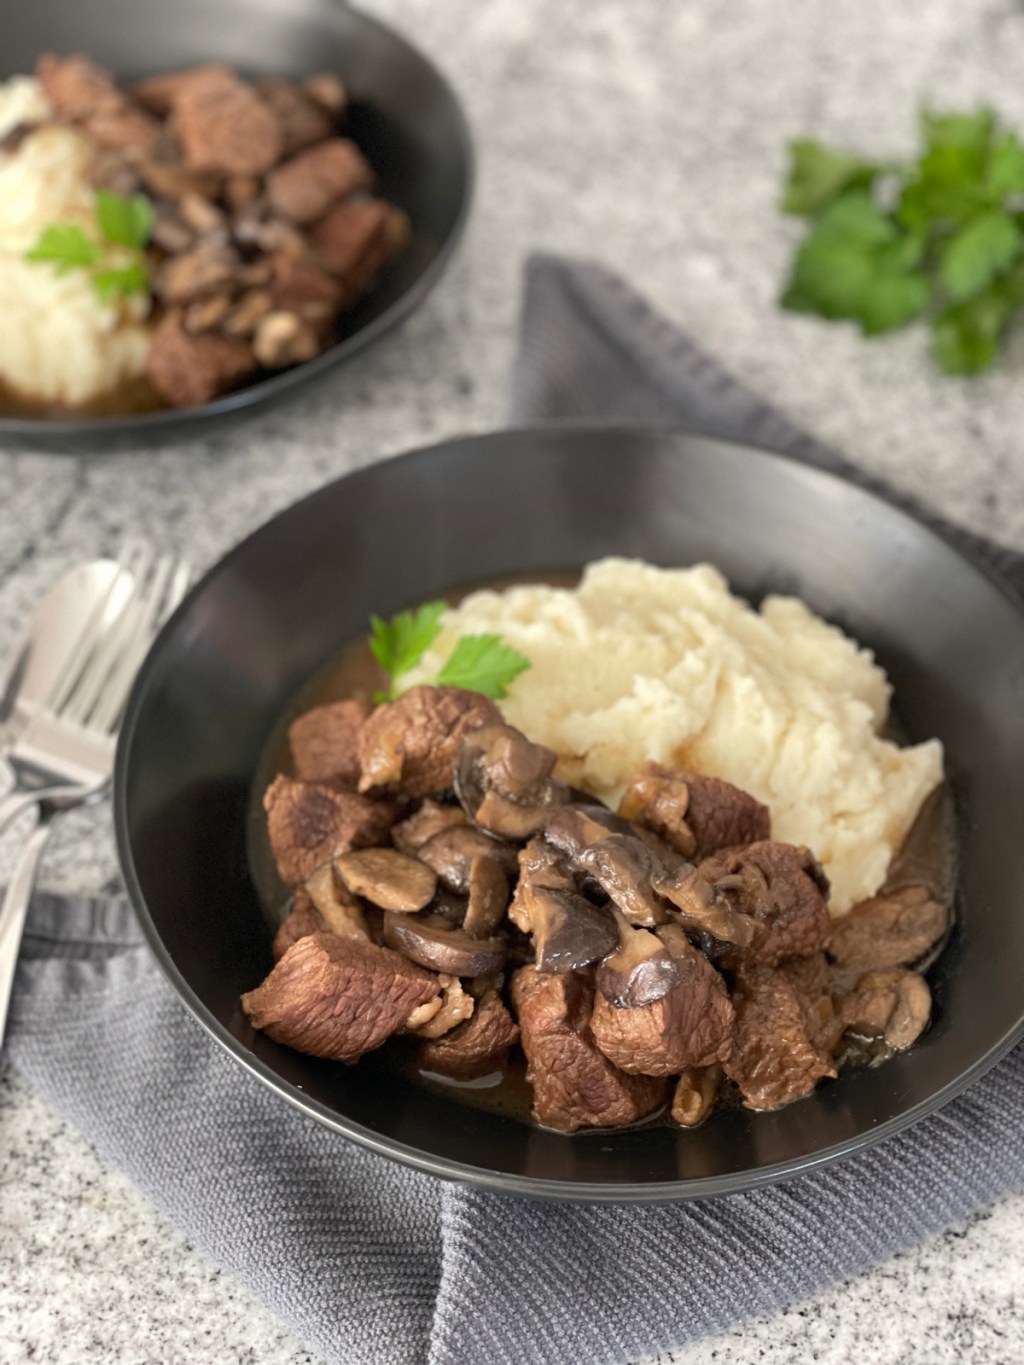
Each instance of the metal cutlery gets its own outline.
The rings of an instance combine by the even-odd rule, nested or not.
[[[34,803],[38,820],[27,838],[0,909],[0,1035],[2,1039],[24,920],[42,852],[54,817],[62,811],[101,796],[110,782],[121,715],[138,669],[156,633],[186,591],[189,577],[187,567],[169,556],[156,557],[147,547],[137,546],[105,576],[106,590],[94,593],[84,620],[70,621],[63,641],[49,645],[62,659],[61,667],[43,668],[47,642],[45,634],[34,638],[37,679],[48,673],[50,683],[33,694],[14,689],[3,734],[8,746],[4,755],[15,776],[14,787],[0,803],[0,829]],[[52,606],[45,614],[48,631],[65,618]],[[22,670],[23,679],[34,676],[29,668]]]

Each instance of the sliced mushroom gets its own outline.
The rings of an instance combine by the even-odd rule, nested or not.
[[[510,846],[470,826],[450,824],[419,845],[416,856],[434,871],[445,886],[459,894],[468,894],[474,865],[481,859],[493,862],[501,869],[512,872],[516,865],[516,852]]]
[[[508,877],[496,858],[485,855],[474,860],[471,866],[468,891],[469,899],[463,924],[466,932],[475,937],[488,937],[498,928],[509,905],[510,893]]]
[[[256,330],[253,348],[259,363],[268,368],[281,368],[312,359],[320,348],[314,329],[295,314],[282,311],[274,311],[264,316]]]
[[[925,979],[916,972],[897,969],[867,972],[860,977],[853,991],[839,1003],[839,1017],[850,1031],[863,1037],[881,1037],[894,1050],[904,1050],[916,1041],[929,1021],[931,1009],[931,994]]]
[[[637,832],[628,822],[603,806],[592,804],[570,804],[554,809],[545,824],[544,835],[547,840],[569,858],[575,859],[586,849],[592,845],[606,839],[613,833],[631,835]]]
[[[594,905],[577,891],[561,856],[541,839],[535,838],[519,853],[520,875],[509,913],[512,924],[533,937],[537,970],[545,972],[561,972],[580,969],[600,960],[615,949],[618,939],[614,918],[608,909]]]
[[[491,974],[500,970],[506,955],[506,944],[499,938],[481,939],[473,938],[461,930],[453,928],[439,917],[417,918],[389,911],[385,914],[383,926],[384,943],[420,966],[459,977],[471,977]]]
[[[646,845],[633,835],[612,834],[583,850],[576,860],[576,865],[592,877],[623,913],[630,922],[637,925],[650,926],[665,922],[668,917],[666,907],[652,887],[659,870],[654,857]]]
[[[856,905],[845,915],[833,923],[828,949],[830,956],[842,967],[859,968],[863,971],[907,966],[922,959],[944,936],[949,926],[950,915],[945,906],[932,898],[930,891],[924,885],[911,885],[875,897]]]
[[[440,1006],[431,1016],[412,1028],[407,1024],[406,1029],[423,1038],[436,1039],[447,1033],[472,1016],[476,1003],[473,996],[465,991],[458,977],[442,973],[438,978],[443,994]]]
[[[659,937],[645,929],[633,927],[621,912],[616,912],[619,940],[616,950],[601,962],[596,973],[596,987],[608,1002],[617,1008],[628,1009],[652,1003],[668,994],[682,979],[677,960]]]
[[[229,336],[249,337],[253,334],[264,317],[272,311],[274,306],[273,300],[269,292],[259,289],[252,289],[245,293],[224,319],[223,330]]]
[[[317,869],[305,882],[305,889],[328,929],[340,937],[355,938],[370,941],[370,935],[360,903],[338,879],[332,864],[328,863]]]
[[[658,892],[675,906],[675,918],[687,930],[701,937],[743,948],[749,947],[756,933],[757,925],[753,918],[733,909],[701,872],[687,864],[679,870],[666,876],[656,877],[654,884]]]
[[[707,1118],[714,1108],[722,1075],[722,1067],[715,1064],[705,1068],[691,1068],[681,1074],[677,1083],[671,1107],[671,1118],[683,1127],[696,1127]]]
[[[389,911],[415,912],[424,908],[435,894],[436,874],[417,859],[388,848],[368,848],[341,855],[334,861],[337,872],[350,891]]]
[[[405,853],[417,854],[422,847],[437,834],[454,827],[467,827],[467,817],[461,807],[448,805],[426,798],[417,811],[393,828],[392,835],[395,846]]]
[[[552,807],[568,799],[568,788],[550,778],[558,757],[553,751],[532,743],[518,730],[503,724],[483,725],[463,735],[455,765],[454,782],[456,795],[471,820],[482,829],[516,840],[527,839],[543,828]]]

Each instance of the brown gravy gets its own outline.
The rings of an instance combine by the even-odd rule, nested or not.
[[[337,657],[299,692],[275,729],[258,765],[249,802],[248,836],[250,867],[266,921],[275,929],[288,914],[290,895],[277,876],[267,836],[261,796],[278,773],[292,774],[286,729],[298,715],[318,705],[354,697],[369,697],[385,687],[388,679],[373,657],[366,635],[344,646]],[[378,1064],[423,1087],[467,1105],[535,1125],[531,1117],[532,1091],[526,1079],[526,1062],[520,1048],[514,1048],[505,1069],[471,1081],[459,1081],[417,1068],[410,1039],[392,1038],[375,1054]],[[883,890],[915,882],[927,884],[938,898],[952,906],[956,872],[951,799],[944,783],[927,798],[900,850],[894,855]],[[453,607],[471,592],[484,588],[498,590],[530,582],[569,588],[579,583],[578,572],[487,579],[445,595]],[[842,1067],[879,1065],[894,1054],[883,1040],[849,1039],[837,1063]],[[712,1113],[739,1106],[739,1094],[726,1082]],[[677,1128],[664,1107],[633,1127],[664,1125]],[[892,717],[885,733],[897,742],[907,739],[899,720]],[[944,949],[948,934],[932,951],[922,971],[931,966]]]
[[[55,421],[93,420],[141,415],[163,409],[167,406],[144,377],[127,380],[87,403],[79,405],[64,405],[31,398],[0,381],[0,415],[6,418]]]

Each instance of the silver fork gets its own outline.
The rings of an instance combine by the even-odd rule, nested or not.
[[[9,820],[33,802],[37,805],[37,821],[27,838],[0,909],[0,1044],[3,1036],[15,968],[27,907],[53,818],[62,811],[102,796],[109,784],[122,711],[141,662],[161,625],[183,596],[189,581],[188,567],[168,556],[158,558],[141,546],[125,558],[125,571],[130,587],[110,609],[104,611],[86,632],[44,708],[40,707],[20,733],[6,756],[15,775],[15,787],[0,807],[0,821]]]

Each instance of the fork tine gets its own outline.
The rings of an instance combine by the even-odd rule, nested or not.
[[[125,645],[131,638],[140,609],[139,600],[155,562],[155,554],[148,546],[140,545],[131,547],[126,557],[127,571],[131,577],[132,588],[118,613],[104,623],[104,628],[95,637],[92,650],[60,709],[63,718],[85,725],[90,712],[103,691],[104,683]]]
[[[69,650],[60,674],[43,703],[50,712],[59,713],[72,693],[96,645],[113,620],[124,608],[130,595],[134,590],[134,579],[122,563],[119,572],[112,577],[108,590],[94,605],[81,625],[77,637]]]
[[[185,560],[176,562],[169,557],[163,561],[155,578],[158,586],[150,592],[137,624],[133,639],[122,652],[107,681],[103,694],[90,718],[90,726],[113,733],[118,727],[123,710],[136,676],[155,636],[187,591],[191,573]]]

